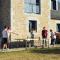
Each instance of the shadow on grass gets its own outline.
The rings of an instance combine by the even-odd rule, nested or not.
[[[60,48],[36,48],[29,50],[33,53],[37,53],[48,54],[60,54]]]

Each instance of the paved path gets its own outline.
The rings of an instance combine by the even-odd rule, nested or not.
[[[16,48],[12,49],[3,49],[5,50],[0,49],[0,52],[9,52],[18,51],[22,51],[27,49],[25,48]]]

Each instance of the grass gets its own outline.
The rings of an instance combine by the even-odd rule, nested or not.
[[[35,49],[31,49],[23,51],[11,52],[0,52],[0,60],[60,60],[60,48],[48,48],[50,49],[44,48],[46,49],[38,48],[33,48]]]

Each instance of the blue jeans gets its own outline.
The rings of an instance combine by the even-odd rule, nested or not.
[[[55,45],[56,41],[56,39],[51,39],[51,45]]]

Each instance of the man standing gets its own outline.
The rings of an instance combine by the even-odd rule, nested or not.
[[[47,34],[48,36],[47,31],[45,27],[43,27],[42,34],[42,41],[43,47],[46,47],[47,45]]]
[[[4,26],[4,30],[2,32],[2,47],[3,49],[7,49],[7,45],[8,35],[7,30],[7,26]]]

